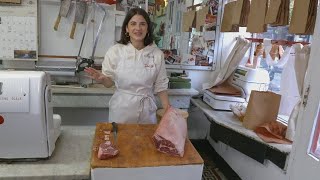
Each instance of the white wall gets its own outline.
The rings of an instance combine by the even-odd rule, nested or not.
[[[40,43],[39,54],[52,55],[77,56],[78,54],[81,42],[83,36],[87,21],[91,19],[91,15],[94,14],[94,23],[89,23],[89,25],[82,49],[81,56],[86,57],[90,57],[92,52],[93,43],[101,18],[102,20],[103,12],[99,8],[95,8],[94,12],[91,6],[87,8],[87,11],[84,24],[77,24],[75,34],[75,39],[70,39],[69,35],[74,18],[75,10],[74,4],[73,2],[67,18],[62,17],[61,20],[58,31],[54,31],[53,26],[58,14],[60,5],[59,1],[53,0],[40,0]],[[107,17],[102,27],[102,32],[100,36],[95,55],[99,57],[104,57],[106,50],[114,44],[115,38],[115,16],[111,6],[104,6],[107,11]]]

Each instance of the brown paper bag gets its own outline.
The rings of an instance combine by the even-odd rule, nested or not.
[[[270,143],[288,144],[292,144],[292,141],[289,140],[285,138],[286,133],[287,129],[287,126],[277,121],[271,121],[273,122],[269,122],[257,127],[254,131],[263,141]]]
[[[247,26],[248,16],[250,9],[250,1],[248,0],[237,0],[234,9],[233,17],[232,22],[233,25],[240,25],[238,26],[243,27]]]
[[[243,3],[244,3],[243,6],[242,10],[240,24],[238,24],[242,27],[246,27],[248,23],[248,19],[250,11],[250,1],[248,0],[244,0]]]
[[[248,19],[247,32],[255,33],[259,33],[266,32],[266,28],[265,19],[266,14],[268,5],[268,0],[252,0],[251,2],[250,11]]]
[[[304,34],[311,35],[315,32],[314,31],[315,25],[317,13],[317,2],[318,2],[317,0],[313,0],[311,4],[309,9],[309,13],[307,22],[306,33]]]
[[[275,21],[271,23],[270,21],[270,24],[272,26],[284,26],[289,24],[289,18],[290,4],[290,0],[282,0],[278,11],[277,14]]]
[[[267,24],[272,24],[277,22],[278,16],[280,13],[280,9],[281,11],[280,7],[282,0],[270,0],[270,4],[268,8],[265,20],[266,25]]]
[[[182,30],[184,32],[190,32],[190,28],[192,28],[192,26],[195,16],[196,11],[194,10],[191,11],[183,13]]]
[[[219,95],[225,95],[237,97],[241,97],[241,95],[242,95],[240,90],[226,82],[225,82],[221,84],[213,87],[209,89],[208,90],[213,93]]]
[[[282,13],[283,13],[283,17],[280,22],[282,26],[285,25],[289,25],[290,8],[290,0],[285,0],[285,1]]]
[[[252,130],[261,125],[267,122],[274,121],[276,121],[279,109],[280,103],[281,95],[272,92],[266,91],[253,91],[255,90],[251,91],[249,102],[247,108],[243,122],[243,126],[248,129],[252,129]]]
[[[234,10],[236,3],[236,1],[232,1],[234,2],[227,3],[224,8],[223,19],[222,18],[221,28],[221,32],[237,32],[239,31],[239,27],[237,26],[233,26],[232,22],[233,20],[233,16]]]
[[[286,2],[284,6],[285,6],[284,9],[284,16],[283,21],[285,21],[281,24],[283,25],[289,25],[290,10],[290,0],[286,0]]]
[[[316,16],[317,10],[316,12],[318,0],[295,0],[290,24],[289,29],[289,33],[296,34],[312,34],[314,29]]]
[[[206,14],[207,15],[209,10],[209,6],[205,6],[207,7],[204,7],[198,11],[196,13],[196,30],[198,31],[202,30],[199,28],[202,26],[204,26],[206,18]]]
[[[243,2],[245,0],[237,0],[235,5],[233,14],[232,23],[233,24],[237,25],[240,24],[241,12],[242,12]]]

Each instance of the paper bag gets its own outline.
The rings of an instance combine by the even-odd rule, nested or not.
[[[250,9],[250,1],[248,0],[237,0],[234,9],[232,24],[235,25],[240,25],[238,26],[243,27],[247,26],[248,16]]]
[[[290,24],[289,29],[289,33],[296,34],[313,34],[315,23],[317,11],[317,6],[318,0],[295,0],[292,15]]]
[[[280,7],[282,0],[270,0],[270,4],[268,8],[265,20],[265,23],[268,24],[276,23],[277,22],[277,18],[280,11]]]
[[[219,95],[224,95],[237,97],[241,97],[241,95],[242,95],[240,90],[226,82],[225,82],[221,84],[213,87],[209,89],[208,90],[213,93]]]
[[[281,95],[272,92],[266,91],[258,91],[252,90],[250,96],[250,97],[245,115],[243,122],[243,126],[248,129],[252,129],[252,130],[261,125],[267,122],[274,121],[276,121],[279,109],[281,97]]]
[[[268,5],[268,0],[252,0],[251,2],[250,11],[248,19],[247,32],[255,33],[259,33],[266,32],[266,29],[265,18]]]
[[[282,26],[289,25],[290,8],[290,0],[285,0],[283,1],[282,1],[278,15],[277,20],[275,23],[271,24],[271,26]]]
[[[312,0],[311,3],[310,7],[309,8],[309,12],[307,21],[306,32],[304,34],[308,35],[312,35],[314,32],[315,25],[316,21],[317,11],[318,4],[318,0]]]
[[[204,7],[198,11],[196,13],[196,29],[197,31],[201,31],[201,26],[204,26],[206,18],[206,14],[207,15],[209,10],[209,6],[205,6],[207,7]]]
[[[182,30],[184,32],[191,32],[190,29],[191,28],[192,28],[193,23],[195,16],[196,11],[194,10],[192,11],[191,11],[183,13],[183,17]]]
[[[243,0],[237,0],[235,5],[234,10],[232,22],[232,24],[240,24],[241,13],[242,11],[243,4]]]
[[[239,31],[239,27],[237,26],[233,26],[232,21],[233,23],[233,17],[234,9],[236,4],[236,0],[225,5],[224,10],[223,17],[221,25],[221,32],[237,32]]]
[[[290,144],[293,142],[285,138],[285,135],[287,130],[287,126],[277,121],[271,121],[273,122],[269,122],[257,127],[254,131],[262,140],[268,143]]]
[[[289,23],[289,18],[290,4],[290,0],[270,0],[270,4],[266,15],[265,22],[266,24],[270,24],[272,26],[281,26],[288,25]]]

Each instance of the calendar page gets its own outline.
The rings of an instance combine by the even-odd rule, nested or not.
[[[37,0],[22,0],[21,5],[2,5],[0,2],[0,60],[30,60],[34,61],[38,60],[38,9]]]

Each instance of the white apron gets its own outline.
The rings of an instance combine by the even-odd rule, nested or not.
[[[109,122],[126,123],[153,124],[157,123],[156,116],[156,112],[157,108],[153,91],[154,86],[157,76],[153,50],[156,49],[152,46],[148,46],[141,50],[137,50],[130,44],[120,52],[123,52],[114,73],[114,79],[116,90],[109,103]]]

